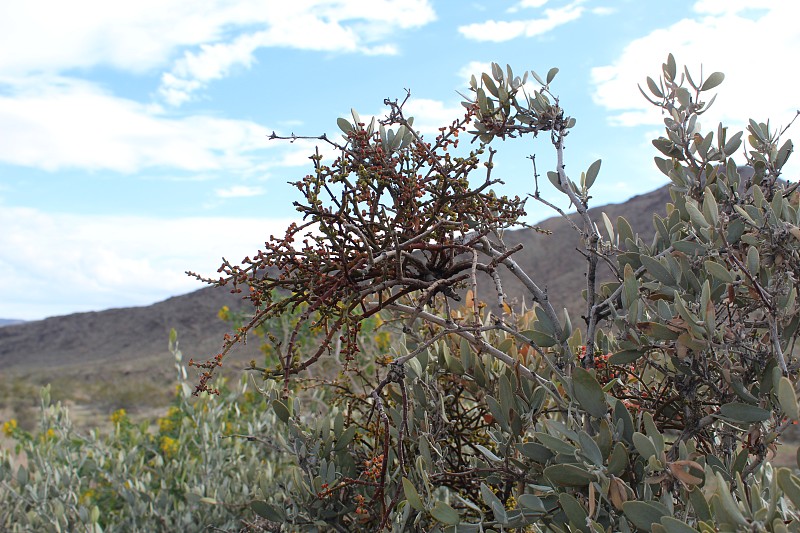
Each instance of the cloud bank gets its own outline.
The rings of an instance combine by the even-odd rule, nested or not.
[[[46,213],[35,209],[6,207],[0,210],[0,249],[13,252],[0,255],[0,318],[39,319],[59,312],[68,313],[134,305],[147,305],[171,296],[203,288],[202,284],[184,274],[188,269],[213,278],[223,255],[237,262],[262,247],[266,235],[281,235],[290,221],[286,219],[253,219],[206,217],[171,219],[125,216],[92,216]]]
[[[522,37],[528,38],[543,35],[558,27],[580,18],[586,10],[582,5],[585,0],[576,0],[566,5],[558,8],[547,8],[542,11],[542,16],[528,19],[498,20],[491,19],[480,23],[471,24],[459,27],[459,32],[468,39],[478,41],[502,42]],[[546,4],[546,0],[527,0],[512,8],[510,12],[514,13],[527,8],[538,8]]]
[[[628,126],[661,124],[660,112],[645,102],[637,88],[637,84],[643,86],[646,75],[658,79],[658,69],[653,67],[653,57],[665,60],[669,52],[673,53],[679,65],[686,63],[696,82],[701,69],[706,77],[713,71],[722,71],[727,75],[713,109],[708,114],[718,120],[742,119],[742,113],[752,111],[762,116],[754,117],[764,121],[771,116],[776,121],[791,115],[798,106],[796,84],[799,80],[793,69],[787,67],[785,58],[795,56],[800,50],[800,34],[796,31],[795,22],[800,15],[800,3],[773,1],[760,2],[758,9],[751,8],[749,2],[704,0],[694,4],[695,17],[685,18],[668,27],[657,30],[628,44],[619,58],[610,65],[594,68],[590,75],[596,88],[594,95],[595,102],[610,111],[612,123]],[[759,35],[771,35],[767,47],[753,46],[751,39]]]
[[[800,34],[796,29],[796,22],[800,17],[800,3],[767,0],[754,7],[750,1],[700,0],[692,6],[695,14],[631,42],[611,65],[594,68],[591,73],[595,103],[607,110],[610,124],[618,126],[654,126],[663,124],[663,117],[658,109],[646,102],[637,89],[637,83],[646,89],[645,79],[648,75],[657,80],[660,72],[653,62],[654,57],[665,61],[668,53],[673,53],[679,66],[686,64],[695,82],[699,82],[699,72],[707,77],[714,71],[725,72],[726,78],[721,86],[705,94],[707,102],[714,93],[719,95],[710,110],[699,118],[705,131],[715,130],[719,121],[737,130],[744,128],[749,117],[763,123],[769,120],[774,129],[788,124],[800,107],[797,92],[799,77],[796,70],[787,64],[786,58],[800,55]],[[790,179],[800,178],[800,164],[795,156],[784,169]],[[762,45],[754,44],[767,35],[769,39]],[[793,137],[794,129],[787,134]]]

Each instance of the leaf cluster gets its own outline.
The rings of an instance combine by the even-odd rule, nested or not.
[[[768,123],[750,121],[742,165],[735,161],[744,133],[731,133],[722,125],[705,134],[698,120],[714,101],[702,99],[725,79],[719,72],[697,78],[679,70],[670,54],[657,81],[648,77],[646,98],[664,112],[665,135],[655,140],[656,166],[671,180],[671,202],[653,218],[655,237],[646,243],[624,218],[594,217],[587,207],[602,164],[597,160],[575,181],[565,172],[565,139],[574,124],[550,89],[558,69],[551,69],[536,89],[498,65],[471,82],[465,117],[447,127],[428,145],[395,101],[383,122],[338,121],[346,140],[331,167],[315,156],[315,173],[296,184],[304,199],[296,205],[307,220],[242,265],[223,264],[220,285],[247,286],[255,307],[251,320],[225,346],[274,317],[297,313],[287,342],[279,347],[278,369],[258,369],[267,381],[283,380],[282,395],[270,388],[270,404],[292,435],[297,475],[283,510],[270,504],[261,511],[290,528],[414,531],[500,531],[518,528],[557,531],[782,531],[799,529],[800,477],[768,464],[787,429],[798,420],[796,343],[800,324],[800,213],[795,188],[779,178],[793,145]],[[522,214],[523,200],[496,197],[491,191],[492,143],[511,137],[535,137],[547,131],[557,164],[546,173],[555,193],[566,197],[577,212],[570,218],[541,193],[534,164],[535,191],[528,198],[555,209],[582,238],[586,275],[585,312],[579,325],[547,295],[545,278],[520,269],[502,235]],[[302,382],[324,352],[340,367],[341,376],[327,382],[329,411],[311,424],[290,388],[289,375]],[[394,328],[389,353],[374,354],[360,329],[374,319],[371,327]],[[507,302],[500,271],[521,282],[529,305],[513,308]],[[447,152],[471,123],[479,147],[461,159]],[[309,354],[297,353],[299,325],[310,322],[315,332]],[[475,188],[467,177],[486,156],[486,178]],[[614,280],[601,284],[596,270],[601,261],[610,267]]]

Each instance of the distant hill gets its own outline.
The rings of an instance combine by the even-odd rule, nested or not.
[[[509,248],[521,242],[525,248],[512,256],[519,265],[541,287],[547,289],[548,296],[558,312],[565,307],[570,311],[570,316],[574,325],[583,325],[579,318],[586,313],[585,304],[580,291],[586,288],[587,261],[576,250],[583,250],[578,233],[560,217],[550,217],[537,226],[552,233],[547,235],[529,230],[518,230],[505,234],[505,240]],[[665,204],[671,201],[668,188],[665,186],[649,193],[633,197],[623,203],[611,204],[590,209],[590,217],[598,226],[602,235],[607,236],[601,215],[604,211],[615,226],[619,216],[623,216],[630,224],[633,230],[648,242],[656,235],[652,220],[655,213],[665,215]],[[510,299],[522,300],[523,294],[527,304],[531,304],[531,298],[522,284],[506,270],[500,270],[504,291]],[[479,286],[481,300],[495,297],[493,286],[487,276]],[[598,264],[598,275],[601,280],[609,280],[610,270],[601,260]],[[530,199],[527,204],[529,212],[539,204]],[[576,214],[570,216],[580,228],[582,222]],[[542,211],[547,213],[547,207],[541,206]]]
[[[58,372],[60,368],[91,368],[92,372],[109,373],[139,371],[153,361],[160,361],[171,372],[172,363],[167,353],[167,341],[170,328],[176,328],[179,334],[180,345],[185,357],[203,361],[217,353],[228,326],[217,317],[218,310],[225,304],[235,310],[246,304],[238,296],[232,295],[224,288],[207,287],[186,295],[178,296],[144,307],[123,308],[97,312],[82,313],[8,325],[0,328],[0,367],[6,371],[42,369]],[[555,217],[538,224],[553,235],[542,235],[526,228],[506,233],[507,244],[523,243],[524,249],[514,256],[519,265],[545,287],[557,308],[568,307],[576,325],[585,310],[581,307],[580,291],[585,285],[585,262],[575,249],[579,246],[579,237],[561,218]],[[655,211],[661,212],[669,197],[667,187],[635,197],[623,203],[591,209],[592,218],[603,228],[599,212],[605,211],[613,222],[623,214],[634,229],[650,239],[653,234],[652,216]],[[524,292],[521,285],[505,272],[502,276],[506,293],[511,297],[520,297]],[[247,361],[256,353],[255,343],[237,351],[234,360]],[[493,293],[489,279],[481,281],[480,298],[491,302]],[[536,208],[537,204],[530,200],[528,209]],[[547,207],[541,207],[543,213],[547,213]]]
[[[167,349],[169,330],[174,327],[178,332],[180,347],[185,357],[203,361],[219,351],[224,334],[230,327],[216,316],[219,310],[224,304],[233,309],[243,308],[245,301],[223,288],[207,287],[185,295],[173,297],[149,306],[112,309],[104,311],[80,313],[9,325],[0,328],[0,364],[6,371],[30,368],[55,368],[76,365],[107,365],[108,372],[131,365],[137,366],[154,358],[168,361],[171,368]]]
[[[23,322],[25,321],[13,319],[6,319],[0,318],[0,327],[1,327],[14,324],[18,324]]]

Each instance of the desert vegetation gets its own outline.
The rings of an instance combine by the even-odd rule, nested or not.
[[[190,364],[201,371],[192,388],[180,364],[176,403],[154,429],[133,424],[118,410],[111,435],[76,435],[62,407],[49,405],[47,388],[42,391],[42,425],[33,433],[8,423],[4,428],[27,458],[27,465],[14,465],[7,454],[0,475],[6,528],[115,530],[238,529],[285,531],[667,531],[797,531],[800,479],[795,470],[770,463],[789,429],[798,422],[796,341],[800,324],[800,219],[796,186],[779,178],[793,147],[782,129],[752,119],[743,133],[720,125],[707,132],[699,124],[724,76],[716,72],[704,77],[680,68],[670,54],[657,76],[646,78],[641,93],[664,114],[665,135],[653,141],[656,167],[671,181],[671,202],[652,217],[656,236],[645,241],[625,218],[590,217],[591,188],[602,173],[600,160],[572,178],[566,174],[565,140],[577,123],[557,97],[555,67],[542,76],[497,65],[471,82],[462,118],[442,127],[434,139],[423,138],[404,111],[404,101],[385,100],[389,113],[381,119],[339,118],[342,139],[316,138],[335,147],[340,155],[328,164],[316,153],[313,172],[297,182],[300,221],[240,263],[225,261],[216,277],[195,277],[240,294],[253,305],[249,313],[221,313],[233,325],[219,354]],[[542,273],[524,271],[514,259],[521,247],[505,245],[504,233],[520,226],[530,203],[553,209],[581,237],[574,267],[586,270],[582,312],[576,317],[549,296]],[[504,140],[520,136],[554,151],[556,167],[540,171],[533,157],[531,188],[523,197],[497,195],[492,159]],[[232,348],[246,340],[263,348],[238,387],[218,377]],[[509,276],[525,286],[524,298],[507,294]],[[560,194],[576,212],[569,216],[555,199]]]

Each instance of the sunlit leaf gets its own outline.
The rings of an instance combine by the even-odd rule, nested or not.
[[[663,98],[664,96],[663,92],[660,89],[656,83],[649,75],[646,79],[648,87],[653,94],[659,98]]]
[[[722,72],[714,72],[704,81],[700,89],[702,91],[706,91],[714,88],[721,84],[724,80],[725,76]]]
[[[585,185],[587,189],[591,188],[595,181],[599,173],[602,161],[598,159],[590,165],[586,172]]]

